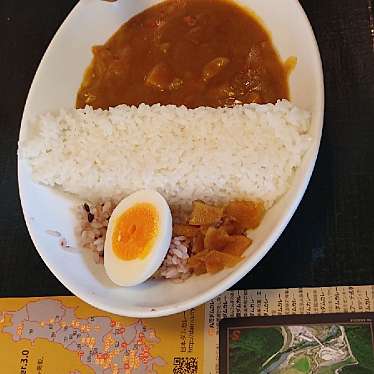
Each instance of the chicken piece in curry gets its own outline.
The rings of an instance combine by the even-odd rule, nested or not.
[[[93,60],[86,72],[77,97],[76,106],[81,109],[87,105],[104,109],[121,104],[137,105],[141,103],[185,105],[190,108],[202,106],[214,107],[227,106],[244,103],[275,103],[278,99],[289,98],[287,67],[282,63],[273,46],[270,36],[254,15],[231,0],[167,0],[144,11],[126,22],[104,45],[93,47]]]

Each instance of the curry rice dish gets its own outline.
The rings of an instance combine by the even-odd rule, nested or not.
[[[294,172],[299,166],[311,140],[308,134],[311,114],[289,103],[288,75],[297,63],[293,56],[283,63],[276,52],[269,35],[253,13],[228,0],[168,0],[150,8],[130,19],[103,45],[92,47],[93,59],[86,71],[76,98],[76,108],[42,115],[32,121],[32,130],[25,139],[20,140],[19,155],[28,161],[35,180],[78,196],[85,202],[79,209],[80,224],[77,230],[81,246],[94,251],[98,262],[103,262],[105,237],[111,213],[120,199],[142,188],[158,190],[173,208],[173,235],[168,254],[155,277],[182,280],[193,274],[213,273],[237,264],[252,241],[246,234],[247,229],[256,229],[266,211],[289,187]],[[193,202],[192,214],[183,222],[181,213]]]

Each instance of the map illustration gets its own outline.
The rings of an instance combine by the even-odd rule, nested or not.
[[[340,374],[374,374],[374,357],[371,326],[367,324],[327,324],[315,325],[256,327],[231,329],[228,348],[229,374],[242,374],[246,373],[259,374]]]
[[[90,372],[101,374],[146,374],[157,373],[157,368],[165,366],[167,362],[162,358],[157,356],[153,357],[151,351],[152,347],[160,343],[160,339],[156,335],[154,330],[146,327],[142,320],[136,320],[128,325],[111,319],[109,316],[93,316],[86,319],[76,317],[76,308],[66,306],[61,301],[53,299],[43,299],[41,300],[27,303],[23,308],[15,311],[0,311],[0,321],[10,319],[10,323],[1,329],[0,333],[9,334],[15,343],[25,339],[33,344],[37,341],[44,340],[54,344],[60,344],[64,349],[76,354],[85,367],[90,368]],[[74,374],[85,374],[79,371],[74,371]]]

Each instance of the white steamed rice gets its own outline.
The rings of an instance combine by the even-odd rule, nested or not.
[[[298,108],[285,99],[275,104],[260,105],[254,104],[216,109],[203,107],[195,109],[173,106],[141,105],[137,108],[123,105],[107,110],[94,110],[89,107],[81,110],[71,109],[42,115],[33,120],[28,132],[20,142],[19,149],[21,157],[27,160],[32,169],[33,176],[36,181],[77,195],[83,199],[93,201],[121,198],[140,189],[148,188],[158,190],[174,206],[189,205],[195,199],[218,203],[240,198],[247,199],[262,199],[268,207],[287,190],[294,171],[299,165],[311,139],[308,133],[311,117],[310,113]]]

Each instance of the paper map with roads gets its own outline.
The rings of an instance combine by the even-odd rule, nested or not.
[[[202,360],[203,345],[203,307],[190,311],[165,318],[141,320],[121,317],[102,312],[93,308],[74,297],[54,297],[52,298],[20,299],[0,299],[0,351],[1,373],[34,374],[66,373],[71,374],[99,373],[106,374],[135,374],[172,373],[175,367],[196,367],[191,373],[198,373],[198,362]],[[169,344],[172,340],[176,344]]]

